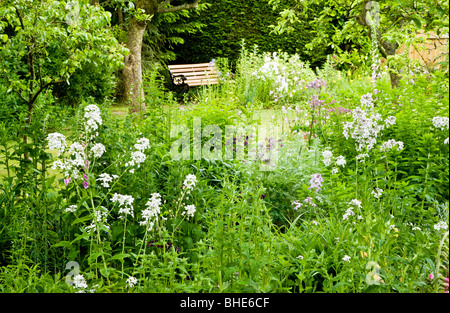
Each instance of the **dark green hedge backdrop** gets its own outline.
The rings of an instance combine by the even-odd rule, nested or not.
[[[251,50],[256,43],[260,51],[271,52],[281,50],[291,54],[298,53],[303,61],[308,61],[313,67],[320,66],[326,59],[326,55],[333,52],[325,47],[308,52],[304,45],[311,41],[312,31],[306,28],[298,29],[291,35],[282,35],[272,34],[270,25],[275,25],[280,12],[273,10],[266,0],[208,0],[211,5],[208,9],[193,15],[185,21],[193,21],[205,24],[201,31],[194,34],[185,33],[179,35],[185,40],[184,44],[175,46],[176,60],[170,63],[198,63],[209,62],[212,58],[223,57],[228,58],[232,63],[238,58],[241,48],[242,39],[244,39],[247,48]]]

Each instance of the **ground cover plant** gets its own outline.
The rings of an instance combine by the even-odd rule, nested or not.
[[[143,74],[144,111],[134,114],[105,95],[80,96],[79,103],[69,106],[49,89],[41,90],[33,103],[33,112],[8,89],[7,78],[0,76],[0,149],[0,292],[75,292],[132,293],[136,292],[211,293],[311,293],[315,292],[364,293],[448,293],[449,263],[449,100],[448,69],[404,72],[397,88],[392,88],[390,70],[379,63],[377,40],[372,40],[370,65],[352,72],[337,70],[335,59],[330,55],[321,69],[312,68],[297,55],[280,51],[269,53],[242,44],[239,58],[233,66],[225,57],[213,60],[220,72],[219,85],[192,88],[188,94],[178,95],[166,89],[157,68]],[[36,79],[18,73],[17,77],[33,85]]]

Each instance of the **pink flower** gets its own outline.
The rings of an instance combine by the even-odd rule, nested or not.
[[[433,280],[434,279],[434,275],[432,274],[431,273],[428,277],[428,279]]]
[[[88,189],[89,185],[87,181],[83,181],[83,187],[86,189]]]
[[[71,178],[69,177],[68,179],[64,179],[64,183],[66,186],[66,188],[71,181]]]
[[[310,185],[309,189],[313,189],[316,188],[316,192],[317,192],[321,189],[322,185],[323,179],[321,175],[322,174],[314,174],[310,177],[312,177],[310,181],[311,187]]]

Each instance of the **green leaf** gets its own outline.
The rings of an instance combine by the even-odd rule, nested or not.
[[[109,268],[101,268],[100,271],[101,275],[105,277],[105,278],[109,277],[109,276],[111,272]]]
[[[122,260],[126,258],[131,256],[130,254],[126,253],[119,253],[121,254],[117,254],[108,259],[108,261],[120,259],[118,260]]]
[[[86,216],[78,218],[72,222],[72,226],[73,225],[87,221],[92,219],[93,218],[89,215]]]
[[[61,241],[53,245],[51,246],[53,247],[70,247],[72,244],[72,242],[68,241]]]

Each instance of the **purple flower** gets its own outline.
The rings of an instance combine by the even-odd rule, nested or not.
[[[89,185],[87,181],[83,181],[83,187],[86,189],[88,189]]]
[[[88,180],[87,176],[84,172],[83,175],[83,176],[86,181]]]
[[[317,192],[321,189],[323,181],[321,174],[314,174],[310,177],[312,177],[310,181],[311,187],[310,185],[309,189],[313,189],[316,188],[316,192]]]
[[[267,196],[263,194],[259,197],[264,200],[266,197]]]
[[[66,188],[71,181],[71,178],[69,177],[70,178],[64,179],[64,183],[66,186]]]
[[[320,79],[318,79],[309,83],[306,87],[306,88],[311,89],[319,89],[319,88],[327,86],[327,84],[324,80]]]

